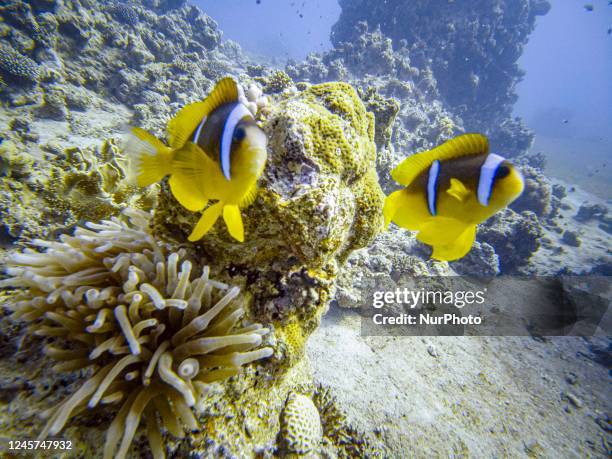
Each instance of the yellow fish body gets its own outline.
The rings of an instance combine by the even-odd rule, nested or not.
[[[230,78],[225,78],[218,82],[211,94],[205,100],[184,106],[167,125],[169,147],[149,133],[139,128],[132,128],[134,142],[126,148],[133,160],[138,186],[147,186],[169,176],[169,185],[172,193],[179,203],[190,211],[198,212],[203,210],[211,200],[217,201],[205,210],[188,239],[193,242],[201,239],[222,215],[231,236],[242,243],[245,238],[240,208],[249,205],[255,197],[257,181],[263,171],[267,158],[267,140],[265,134],[256,124],[250,111],[239,100],[239,92],[236,82]]]
[[[499,155],[489,154],[488,141],[485,136],[478,134],[463,134],[431,150],[408,157],[391,172],[392,178],[406,187],[389,195],[386,199],[383,212],[386,226],[392,221],[404,228],[418,232],[416,239],[433,247],[432,258],[449,261],[459,259],[468,253],[475,239],[476,225],[484,221],[516,199],[523,192],[524,184],[522,176],[509,162]]]

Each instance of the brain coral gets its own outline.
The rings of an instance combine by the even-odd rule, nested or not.
[[[295,393],[291,393],[287,399],[282,418],[282,429],[281,434],[285,451],[290,454],[301,455],[312,453],[317,451],[320,445],[322,438],[322,428],[319,413],[312,400],[307,396]]]
[[[246,302],[239,289],[210,279],[208,267],[204,267],[200,276],[193,276],[194,267],[183,249],[176,251],[154,239],[148,231],[150,214],[129,208],[122,217],[76,229],[74,236],[63,235],[59,242],[35,240],[31,244],[47,249],[44,253],[29,249],[12,255],[7,264],[8,279],[0,281],[0,288],[11,287],[17,289],[9,304],[14,318],[30,322],[30,333],[51,339],[53,343],[46,346],[46,354],[58,362],[54,367],[58,372],[90,368],[88,379],[66,400],[42,413],[47,422],[40,437],[56,436],[72,417],[87,409],[100,408],[116,414],[107,431],[104,458],[126,457],[143,414],[146,418],[147,434],[154,458],[164,457],[165,453],[160,424],[175,437],[184,437],[184,431],[198,429],[198,422],[194,412],[209,383],[237,374],[242,366],[271,355],[273,349],[259,346],[269,330],[258,324],[241,324]]]

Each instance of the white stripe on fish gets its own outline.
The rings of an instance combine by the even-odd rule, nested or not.
[[[225,122],[222,134],[220,146],[220,159],[222,172],[227,180],[230,181],[230,157],[232,140],[235,129],[240,120],[246,116],[252,117],[252,115],[248,108],[241,103],[239,103],[232,109]]]
[[[496,172],[501,163],[505,161],[505,158],[495,154],[489,154],[481,168],[477,192],[478,200],[483,206],[487,206],[490,198]]]
[[[440,163],[437,159],[431,163],[428,175],[427,192],[428,205],[431,216],[436,216],[436,209],[437,187],[439,177],[440,169]]]

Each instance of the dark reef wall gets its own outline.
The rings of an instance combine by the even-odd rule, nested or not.
[[[547,13],[551,7],[546,0],[487,0],[459,1],[405,0],[339,0],[342,12],[332,31],[332,41],[336,47],[344,47],[347,42],[355,42],[355,30],[363,27],[363,21],[371,31],[377,28],[392,40],[395,49],[407,49],[412,65],[421,68],[431,67],[441,96],[451,109],[462,117],[467,130],[488,131],[493,145],[503,147],[507,155],[516,155],[531,142],[532,136],[519,121],[510,119],[512,104],[516,101],[515,86],[524,74],[516,64],[535,25],[536,17]],[[508,143],[508,131],[514,138]],[[490,126],[501,126],[494,132]]]

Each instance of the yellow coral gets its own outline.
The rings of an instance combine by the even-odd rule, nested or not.
[[[292,86],[293,85],[293,81],[289,75],[282,70],[278,70],[269,76],[265,77],[259,77],[254,79],[264,85],[264,91],[269,94],[274,93],[279,93]]]
[[[452,119],[451,119],[447,116],[443,116],[440,120],[440,132],[443,137],[447,138],[452,136],[456,128],[456,126]]]
[[[374,116],[366,110],[354,89],[348,83],[326,83],[313,86],[302,93],[297,102],[307,104],[309,110],[302,120],[305,131],[305,140],[316,158],[318,156],[323,166],[334,172],[345,173],[356,176],[363,174],[375,161],[376,153],[374,142]],[[346,131],[351,131],[352,135],[348,136]]]
[[[285,343],[286,347],[286,352],[285,357],[289,365],[300,359],[303,355],[307,337],[298,321],[292,321],[283,327],[280,327],[277,331],[279,340]]]

